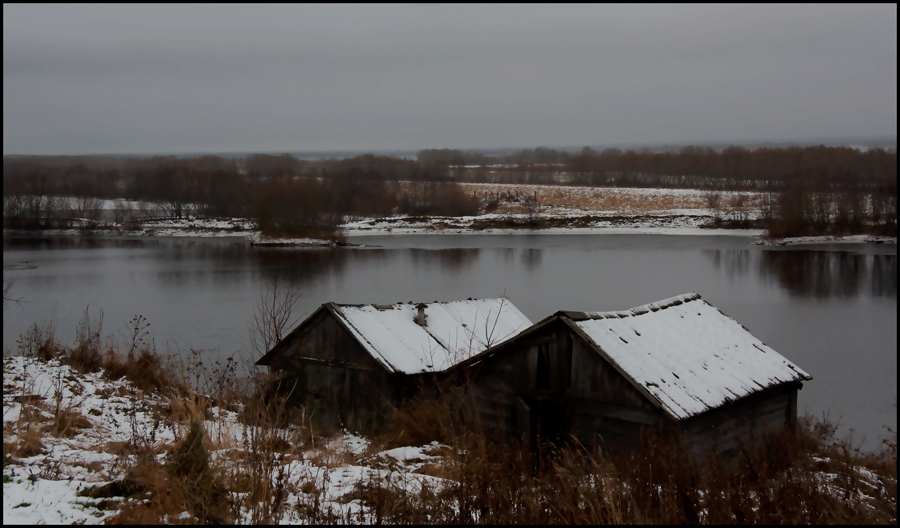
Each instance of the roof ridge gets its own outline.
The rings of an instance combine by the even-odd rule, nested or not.
[[[595,319],[593,320],[623,318],[641,315],[650,312],[654,312],[696,300],[702,300],[702,296],[695,292],[688,293],[679,295],[642,305],[637,306],[627,310],[617,311],[596,312],[590,311],[579,312],[575,311],[562,311],[558,313],[576,321]]]
[[[384,304],[374,303],[339,303],[332,301],[324,304],[331,304],[338,307],[359,307],[372,306],[376,307],[381,306],[391,306],[393,307],[409,305],[415,306],[421,303],[416,302],[401,302]],[[485,300],[499,300],[505,298],[501,296],[502,297],[491,297],[458,299],[442,301],[437,300],[429,302],[420,302],[423,304],[431,305],[432,304],[443,304],[460,303]]]

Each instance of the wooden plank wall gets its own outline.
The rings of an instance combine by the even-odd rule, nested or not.
[[[699,460],[703,460],[710,454],[726,459],[734,455],[743,447],[754,448],[765,436],[779,432],[786,426],[790,426],[796,421],[796,398],[800,383],[793,383],[780,385],[684,421],[679,424],[685,443]]]
[[[483,432],[521,435],[532,434],[537,417],[533,408],[546,406],[543,402],[553,402],[564,414],[566,434],[572,434],[585,445],[596,443],[600,434],[607,443],[630,446],[639,438],[641,426],[657,423],[661,415],[658,409],[644,398],[633,386],[564,324],[559,322],[549,325],[540,332],[511,344],[508,349],[472,368],[469,374],[470,378],[458,392],[458,399],[464,399],[470,421],[476,421]],[[549,371],[542,379],[538,376],[539,364]]]
[[[323,310],[315,320],[309,322],[307,331],[296,337],[280,357],[273,359],[271,369],[285,371],[286,377],[281,383],[281,391],[289,395],[289,403],[305,410],[307,417],[311,417],[313,424],[326,432],[333,432],[343,427],[351,431],[374,433],[381,431],[394,408],[399,405],[403,381],[401,375],[390,373],[372,358],[329,312]]]
[[[526,435],[534,432],[535,407],[547,407],[543,402],[553,402],[565,415],[566,435],[572,435],[586,446],[600,444],[610,449],[629,449],[639,444],[642,430],[673,427],[677,425],[566,325],[561,322],[547,326],[534,334],[510,343],[507,348],[469,369],[466,382],[455,393],[470,420],[486,433]],[[680,423],[678,429],[699,460],[710,450],[719,454],[731,453],[741,445],[751,445],[764,436],[775,432],[796,419],[796,394],[800,384],[790,384],[777,387]],[[546,366],[549,370],[549,378],[538,379],[538,365],[545,361],[538,358],[542,348],[551,351]]]

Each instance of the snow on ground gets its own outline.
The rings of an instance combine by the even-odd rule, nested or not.
[[[109,381],[101,373],[81,374],[55,360],[44,361],[33,358],[10,357],[3,360],[3,424],[4,452],[36,432],[41,444],[33,452],[23,452],[21,458],[5,458],[3,468],[3,524],[63,523],[100,524],[116,513],[103,500],[116,502],[122,499],[96,499],[78,495],[79,491],[104,485],[122,478],[131,461],[128,446],[141,442],[160,448],[159,461],[164,462],[165,452],[186,435],[187,423],[164,418],[172,408],[167,401],[156,394],[142,391],[126,380]],[[378,452],[367,439],[351,434],[343,434],[330,439],[316,449],[307,450],[299,460],[288,456],[283,460],[290,491],[281,523],[309,522],[299,514],[300,506],[316,501],[326,512],[330,507],[341,519],[351,515],[363,522],[370,522],[367,505],[344,497],[367,483],[390,483],[397,489],[418,493],[424,485],[436,490],[444,485],[444,479],[415,472],[430,464],[440,464],[441,458],[430,453],[446,447],[438,444],[399,448]],[[239,422],[237,413],[213,406],[204,424],[210,445],[209,460],[228,465],[235,450],[240,451],[252,428]],[[49,431],[57,408],[79,415],[86,420],[73,434],[56,436]],[[245,511],[242,522],[251,522],[250,512]]]
[[[342,227],[347,236],[426,234],[501,234],[505,235],[548,234],[639,234],[760,236],[764,231],[757,229],[714,229],[702,227],[712,222],[711,215],[665,215],[622,217],[610,214],[605,217],[595,214],[578,222],[578,226],[536,228],[472,227],[473,222],[501,222],[511,220],[522,224],[529,219],[526,214],[500,214],[493,213],[476,216],[447,217],[397,216],[389,218],[367,219],[349,222]],[[582,214],[565,217],[560,215],[554,218],[583,218]]]
[[[283,247],[281,246],[302,247],[333,247],[337,245],[335,242],[326,240],[309,238],[296,238],[274,237],[267,236],[255,231],[246,237],[250,242],[254,246]]]
[[[95,499],[76,496],[76,492],[88,486],[99,486],[121,477],[114,469],[120,457],[115,452],[117,444],[131,441],[135,430],[150,432],[154,425],[149,409],[160,401],[142,393],[127,381],[111,382],[102,379],[99,374],[82,375],[55,360],[46,363],[21,357],[3,359],[3,443],[16,442],[28,434],[28,427],[52,422],[57,406],[76,412],[91,425],[78,431],[72,438],[56,437],[47,432],[40,433],[41,452],[15,461],[3,461],[3,522],[16,524],[85,522],[93,524],[102,522],[111,513],[97,509]],[[156,442],[174,442],[176,430],[156,427]],[[41,400],[37,406],[20,402],[24,395]],[[22,412],[39,415],[29,420],[23,419]]]
[[[173,419],[178,399],[170,400],[139,389],[126,380],[110,381],[100,373],[80,374],[55,360],[45,361],[34,358],[12,357],[3,359],[3,524],[101,524],[113,517],[124,499],[115,496],[105,499],[86,497],[83,491],[121,480],[136,460],[133,445],[148,445],[161,465],[165,462],[166,452],[183,439],[188,428],[187,419]],[[455,485],[454,481],[434,475],[453,475],[453,468],[445,455],[453,453],[450,447],[434,442],[427,445],[383,449],[361,436],[345,433],[278,456],[271,486],[277,488],[278,472],[284,475],[286,497],[283,508],[270,520],[280,525],[330,521],[370,524],[379,520],[373,508],[371,491],[366,495],[366,488],[379,487],[416,496],[426,488],[437,494]],[[242,475],[239,461],[250,457],[245,439],[259,432],[241,422],[233,411],[212,406],[203,420],[210,464],[225,474]],[[816,476],[836,498],[849,493],[833,471],[838,463],[823,458]],[[58,408],[81,417],[82,423],[69,434],[53,433],[51,429]],[[254,519],[248,493],[227,487],[230,500],[244,503],[236,522],[249,525]],[[873,497],[879,494],[881,478],[862,467],[854,467],[864,490]],[[16,446],[29,438],[32,449],[15,453]],[[296,427],[278,432],[281,438],[290,438]],[[191,520],[182,514],[177,520]]]

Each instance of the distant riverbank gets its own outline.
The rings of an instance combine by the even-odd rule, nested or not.
[[[741,236],[758,238],[757,245],[787,245],[844,242],[896,243],[896,237],[857,235],[842,237],[805,237],[765,240],[760,205],[764,193],[741,191],[729,193],[729,200],[710,201],[708,192],[691,189],[662,189],[496,184],[461,184],[464,191],[494,204],[479,215],[467,216],[407,215],[397,214],[379,217],[346,217],[329,240],[316,237],[275,237],[263,235],[253,220],[242,218],[146,218],[117,223],[111,213],[119,202],[103,200],[101,206],[107,214],[91,227],[76,227],[63,229],[21,230],[4,229],[4,236],[151,236],[174,237],[241,237],[255,246],[330,247],[345,245],[345,238],[378,235],[482,234],[497,235],[573,235],[614,235],[629,234]],[[134,209],[139,207],[130,202],[123,205]]]
[[[667,225],[660,225],[659,217],[638,217],[629,222],[607,223],[600,221],[590,227],[520,227],[474,228],[456,224],[448,225],[445,218],[400,218],[359,221],[342,226],[341,234],[345,237],[359,237],[397,235],[634,235],[646,234],[651,235],[694,236],[703,235],[757,237],[755,244],[773,246],[821,244],[826,243],[874,243],[897,244],[897,237],[866,235],[800,237],[763,239],[765,231],[761,229],[732,229],[698,226],[689,219],[667,218]],[[348,245],[330,240],[302,237],[294,238],[266,236],[251,228],[246,220],[196,220],[166,220],[163,225],[151,222],[139,229],[97,228],[93,229],[3,230],[3,235],[17,237],[42,236],[95,236],[231,238],[243,238],[255,246],[284,247],[332,247]]]

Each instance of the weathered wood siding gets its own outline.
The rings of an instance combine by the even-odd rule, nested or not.
[[[797,392],[801,385],[797,382],[777,386],[683,421],[679,425],[685,443],[699,460],[711,454],[724,458],[737,454],[741,448],[751,448],[766,436],[777,433],[786,426],[793,426],[796,419]]]
[[[600,444],[612,450],[633,448],[639,444],[642,430],[674,427],[676,423],[633,385],[564,322],[556,320],[530,335],[515,340],[492,356],[465,370],[457,381],[461,384],[454,394],[464,414],[485,433],[529,436],[533,443],[536,436],[576,437],[584,446]],[[676,424],[698,460],[711,451],[724,456],[742,446],[750,446],[766,435],[773,433],[795,420],[798,383],[781,385]]]
[[[573,435],[586,446],[600,441],[617,445],[632,445],[639,439],[641,427],[656,424],[662,417],[660,411],[565,324],[558,320],[532,335],[519,339],[497,354],[470,368],[457,392],[458,398],[464,404],[464,413],[486,433],[510,434],[551,437],[567,437]]]
[[[351,431],[380,432],[390,414],[400,401],[403,381],[400,375],[390,373],[369,355],[328,310],[322,310],[315,318],[307,323],[305,331],[293,337],[291,342],[272,362],[271,369],[284,371],[285,377],[279,386],[282,392],[289,395],[290,404],[303,408],[316,426],[328,431],[336,431],[342,426]]]

